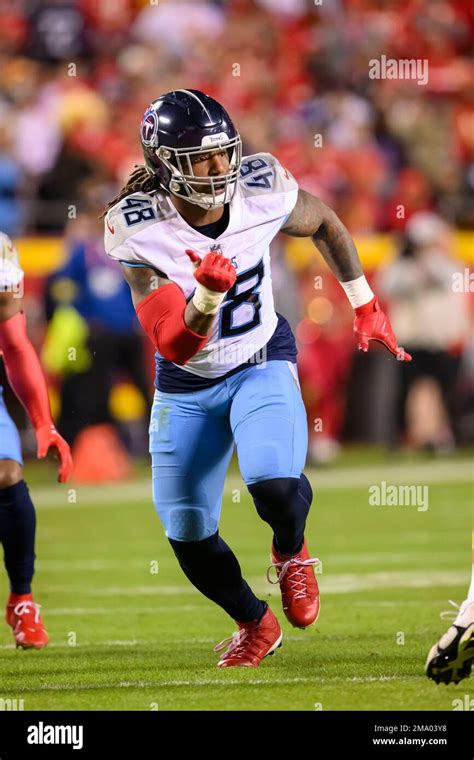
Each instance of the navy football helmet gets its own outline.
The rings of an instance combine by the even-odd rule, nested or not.
[[[140,130],[141,141],[147,170],[158,178],[161,187],[168,192],[206,209],[217,208],[230,201],[234,193],[240,170],[242,149],[241,138],[224,108],[214,99],[197,90],[179,90],[166,93],[151,103],[144,115]],[[194,174],[192,159],[198,154],[213,153],[219,149],[227,151],[229,162],[229,173],[214,177],[198,177]]]

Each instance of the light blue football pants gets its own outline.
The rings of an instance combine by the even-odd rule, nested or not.
[[[283,359],[249,366],[210,388],[184,393],[167,393],[156,390],[150,422],[150,451],[152,458],[154,504],[168,537],[180,541],[199,541],[213,535],[218,528],[225,478],[235,443],[242,477],[247,485],[276,478],[299,478],[305,465],[307,446],[307,420],[297,378],[296,365]]]
[[[11,459],[16,461],[23,466],[20,439],[18,431],[6,408],[3,398],[3,389],[0,385],[0,459]]]

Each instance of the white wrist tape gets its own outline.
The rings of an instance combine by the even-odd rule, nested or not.
[[[215,292],[198,283],[192,301],[195,307],[202,313],[207,315],[216,314],[220,306],[226,295],[226,293]]]
[[[346,282],[340,282],[340,284],[344,290],[347,296],[349,301],[354,309],[370,302],[374,298],[374,294],[371,289],[364,275],[360,276],[362,277]]]

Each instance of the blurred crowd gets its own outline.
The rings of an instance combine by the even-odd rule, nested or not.
[[[427,213],[451,229],[474,229],[474,114],[472,46],[474,14],[470,3],[460,0],[251,0],[0,0],[0,228],[14,237],[33,233],[63,235],[73,249],[80,230],[72,221],[95,214],[125,182],[134,165],[142,162],[138,134],[141,115],[151,100],[176,87],[200,88],[224,104],[243,137],[244,154],[263,150],[276,154],[304,186],[332,206],[354,235],[390,232],[399,235],[399,254],[408,248],[407,225],[414,214]],[[336,397],[347,398],[346,385],[351,368],[349,312],[332,313],[332,303],[340,297],[325,292],[313,309],[318,341],[307,335],[307,303],[316,295],[308,290],[308,271],[294,277],[294,299],[305,304],[293,318],[302,349],[301,360],[315,377],[316,355],[326,345],[332,359],[322,363],[320,376],[331,389],[336,440],[340,435],[344,412]],[[426,85],[411,79],[369,78],[370,61],[381,58],[422,59],[429,63]],[[395,310],[400,292],[386,276],[381,287]],[[462,355],[465,337],[457,342],[457,355]],[[443,255],[452,256],[447,246]]]
[[[458,226],[474,227],[473,211],[468,202],[473,193],[474,107],[470,50],[474,25],[472,7],[464,0],[333,0],[319,4],[311,0],[7,0],[0,0],[2,19],[0,35],[0,227],[17,236],[26,230],[63,230],[69,204],[80,203],[81,183],[88,177],[104,185],[122,182],[140,157],[137,133],[140,116],[150,101],[167,90],[191,85],[212,95],[226,106],[241,132],[246,153],[264,149],[276,153],[306,187],[334,206],[352,232],[399,229],[404,223],[396,209],[403,202],[407,216],[419,209],[435,208]],[[398,59],[420,58],[429,60],[429,81],[423,86],[413,80],[368,78],[369,62],[382,56]]]

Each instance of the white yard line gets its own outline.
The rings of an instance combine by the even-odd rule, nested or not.
[[[421,570],[419,571],[403,571],[349,574],[318,574],[318,580],[322,593],[329,594],[354,593],[379,589],[400,588],[420,588],[464,586],[468,583],[468,573],[463,571],[445,570],[433,571]],[[87,597],[118,597],[147,597],[199,595],[198,591],[190,585],[166,585],[158,583],[154,585],[119,586],[98,586],[84,590],[83,586],[48,584],[48,593],[68,593],[72,596],[78,593]],[[279,594],[278,586],[266,583],[260,576],[254,577],[250,576],[246,579],[256,594],[267,594],[271,592],[275,595]]]
[[[376,590],[376,589],[445,587],[463,585],[467,588],[468,580],[468,572],[458,571],[423,571],[407,571],[383,572],[363,574],[343,574],[324,576],[318,576],[318,580],[322,593],[331,594]]]
[[[327,677],[302,677],[274,679],[253,678],[249,671],[250,678],[246,680],[241,680],[229,678],[215,678],[188,680],[174,679],[163,681],[123,681],[119,682],[109,681],[101,683],[85,684],[43,684],[35,688],[21,688],[23,694],[48,691],[67,692],[114,689],[157,689],[171,687],[196,686],[227,686],[232,685],[249,687],[261,685],[267,687],[284,685],[309,684],[358,683],[381,683],[391,681],[401,682],[416,681],[421,676],[371,676],[346,678],[341,676]]]
[[[315,490],[326,490],[364,488],[384,481],[388,484],[408,484],[428,485],[432,483],[473,482],[474,466],[470,461],[444,461],[411,464],[409,463],[385,464],[328,470],[318,470],[310,467],[305,471]],[[125,506],[135,502],[152,501],[151,494],[151,472],[150,479],[94,486],[85,485],[43,486],[30,488],[35,505],[42,509],[69,508],[67,509],[92,508],[107,504],[114,507]],[[232,490],[239,489],[245,492],[247,488],[240,477],[233,474],[226,479],[225,491],[229,494]],[[75,502],[68,501],[68,497],[74,498]]]
[[[68,594],[72,597],[78,594],[85,597],[118,597],[141,596],[156,596],[193,595],[200,596],[199,591],[189,584],[189,586],[173,585],[165,585],[147,586],[143,585],[131,586],[106,586],[102,587],[97,585],[93,588],[87,588],[86,590],[82,584],[76,586],[73,583],[65,585],[47,584],[47,589],[48,593],[55,593]]]
[[[45,606],[44,617],[55,617],[84,616],[82,617],[113,615],[119,614],[128,615],[136,614],[141,615],[151,614],[156,616],[158,613],[157,607],[148,607],[144,604],[140,606],[94,607],[55,607]],[[190,612],[195,613],[203,610],[200,605],[179,604],[179,614]],[[166,607],[161,601],[159,610],[159,614],[176,614],[176,606],[172,606]]]
[[[153,615],[176,614],[176,605],[167,606],[164,600],[160,600],[159,607],[142,605],[132,607],[128,606],[100,607],[63,607],[45,606],[44,619],[55,617],[94,617],[110,615]],[[419,607],[419,601],[415,600],[392,601],[388,600],[359,600],[353,599],[350,607],[370,607],[397,608],[409,606]],[[179,613],[202,613],[202,605],[196,604],[179,604]],[[212,639],[179,639],[173,638],[173,643],[185,643],[205,641],[212,641]],[[441,605],[448,606],[448,601],[442,594]],[[294,641],[305,637],[292,637]],[[286,636],[286,641],[290,637]]]
[[[79,640],[77,644],[73,646],[67,643],[52,642],[48,643],[48,650],[52,648],[62,649],[81,650],[87,647],[93,648],[117,646],[123,646],[123,647],[140,645],[145,646],[149,646],[151,642],[136,640],[105,640],[98,642],[93,642],[87,641],[83,642]],[[16,649],[16,644],[9,644],[7,645],[0,645],[0,650]]]
[[[184,646],[207,645],[211,647],[217,643],[217,637],[196,638],[164,639],[161,636],[159,641],[151,642],[148,640],[116,640],[84,641],[80,640],[73,646],[65,642],[50,642],[48,645],[48,650],[52,648],[63,649],[72,649],[79,651],[89,648],[95,649],[95,648],[119,646],[122,647],[142,647],[148,649],[151,647],[163,648],[163,645],[170,646]],[[298,636],[284,635],[284,642],[295,641],[303,641],[307,642],[307,637],[303,636]],[[6,645],[0,645],[0,650],[12,650],[16,649],[16,644],[11,643]]]
[[[57,571],[63,573],[66,571],[83,571],[122,570],[126,567],[127,569],[138,568],[149,571],[150,563],[145,559],[135,559],[127,558],[126,563],[122,560],[77,559],[39,559],[35,564],[37,570],[48,571]]]
[[[150,566],[148,560],[140,559],[112,560],[86,559],[80,559],[38,559],[35,564],[38,571],[56,572],[61,573],[72,571],[123,571],[125,567],[128,571],[132,568],[141,569],[148,572]],[[420,548],[416,547],[397,554],[380,552],[368,554],[362,551],[358,554],[348,554],[342,553],[325,555],[324,566],[328,570],[341,564],[353,566],[386,565],[389,561],[391,565],[406,564],[412,560],[420,560]],[[455,561],[459,558],[459,552],[454,549],[443,551],[442,555],[443,562],[447,563],[449,559]],[[166,557],[164,561],[158,563],[171,569],[176,565],[173,557]],[[427,557],[432,548],[427,547],[426,551]],[[407,536],[407,540],[411,537]]]

